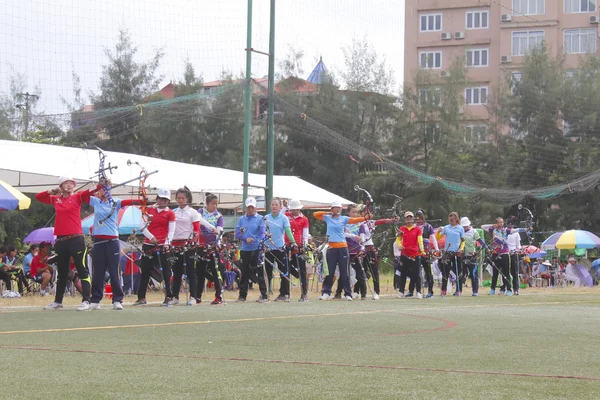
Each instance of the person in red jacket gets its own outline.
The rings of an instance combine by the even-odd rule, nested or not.
[[[305,258],[300,255],[303,249],[308,246],[309,230],[309,223],[308,219],[301,211],[303,207],[299,200],[291,200],[289,203],[289,211],[285,213],[289,220],[292,233],[295,241],[298,246],[297,250],[293,249],[289,238],[285,235],[285,242],[288,248],[292,248],[290,260],[292,266],[291,273],[295,276],[300,279],[301,291],[301,297],[299,302],[307,302],[307,280],[306,263]],[[281,284],[289,286],[289,282],[282,281]]]
[[[176,219],[176,215],[168,206],[171,197],[171,193],[169,189],[160,189],[157,194],[156,205],[147,210],[149,215],[150,221],[149,225],[144,227],[142,231],[145,237],[145,240],[142,248],[143,252],[141,267],[142,273],[139,291],[138,292],[138,299],[133,305],[147,305],[146,296],[151,270],[155,268],[162,269],[162,273],[165,286],[165,299],[162,305],[167,306],[173,305],[173,296],[171,288],[171,268],[165,253],[171,244],[175,233]]]
[[[401,227],[398,232],[398,237],[396,241],[401,254],[402,271],[404,271],[400,278],[400,285],[398,297],[404,297],[404,290],[406,283],[406,278],[410,276],[411,282],[414,282],[417,291],[416,298],[422,298],[421,291],[420,265],[421,257],[424,253],[424,248],[421,228],[415,224],[414,214],[410,211],[406,211],[404,215],[406,225]]]
[[[83,300],[77,310],[82,311],[90,309],[91,281],[86,263],[87,249],[84,240],[80,214],[81,205],[85,202],[89,203],[91,195],[99,189],[87,190],[75,193],[74,191],[76,183],[74,179],[62,175],[59,179],[58,188],[38,193],[35,198],[40,202],[53,205],[56,213],[54,232],[56,239],[54,248],[57,254],[57,279],[55,300],[43,309],[48,310],[55,310],[63,307],[62,303],[69,273],[69,261],[72,256],[81,282]]]

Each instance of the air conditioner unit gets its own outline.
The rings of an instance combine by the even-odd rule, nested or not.
[[[441,71],[441,76],[442,78],[446,78],[450,76],[450,73],[446,71]]]
[[[452,34],[448,32],[445,32],[441,33],[441,39],[444,40],[451,40],[452,38]]]
[[[599,16],[594,15],[589,17],[590,24],[600,24],[600,20]]]
[[[463,32],[455,32],[455,39],[464,39],[465,37],[465,33]]]
[[[501,19],[502,22],[508,22],[512,21],[512,16],[509,14],[502,14]]]
[[[511,63],[512,61],[512,57],[510,56],[501,56],[501,63],[505,64],[507,63]]]

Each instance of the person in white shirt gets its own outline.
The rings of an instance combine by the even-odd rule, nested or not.
[[[512,283],[514,295],[519,295],[519,276],[520,256],[520,252],[522,248],[521,241],[521,237],[519,231],[514,230],[507,236],[506,243],[508,246],[510,256],[509,257],[509,270],[512,277]],[[508,218],[508,227],[513,229],[516,224],[516,218],[512,216]],[[500,290],[501,295],[505,290],[505,286],[503,285]]]

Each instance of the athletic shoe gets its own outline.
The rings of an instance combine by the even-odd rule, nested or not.
[[[446,290],[442,290],[444,291],[441,291],[441,296],[446,296],[447,295],[447,291]]]
[[[519,295],[519,292],[518,291],[514,291],[514,295],[517,296]]]
[[[491,289],[489,292],[489,295],[495,295],[495,289]]]
[[[336,293],[334,297],[334,299],[341,299],[341,297],[342,299],[341,294]]]
[[[196,304],[201,304],[202,302],[201,298],[196,298],[195,301],[196,299]]]
[[[164,301],[161,304],[161,306],[167,307],[171,306],[171,303],[172,299],[171,299],[167,297],[166,297]]]
[[[268,303],[270,302],[268,298],[269,297],[261,297],[263,296],[259,297],[256,301],[258,303],[263,304]]]
[[[352,296],[345,296],[345,300],[348,301],[353,301],[353,300]]]
[[[354,292],[353,292],[351,296],[353,300],[354,299],[358,298],[359,294]]]
[[[418,299],[422,299],[422,294],[419,292],[417,292],[416,297]]]
[[[244,303],[246,302],[246,298],[239,297],[235,302],[238,303]]]
[[[329,300],[331,297],[332,296],[326,293],[323,293],[319,298],[319,300]],[[340,297],[341,299],[341,296]]]
[[[379,300],[380,297],[379,296],[376,292],[374,295],[373,293],[372,299],[375,300]]]
[[[508,290],[505,292],[506,297],[507,296],[513,296],[513,295],[512,291]]]
[[[222,298],[218,297],[214,297],[216,298],[211,302],[211,305],[219,305],[223,304],[223,302]]]
[[[196,299],[192,297],[191,299],[190,297],[190,300],[186,302],[186,305],[189,306],[195,306],[197,304]]]
[[[114,302],[113,305],[113,309],[116,310],[123,310],[123,307],[121,303],[119,302]]]
[[[133,303],[133,306],[136,306],[147,305],[147,301],[144,299],[138,299],[137,301]]]
[[[365,299],[366,301],[366,296],[361,296],[360,300],[364,301]]]
[[[177,305],[179,304],[179,300],[178,298],[174,298],[170,301],[170,305]]]
[[[474,297],[477,297],[479,295],[477,294],[479,293],[476,292],[472,293],[473,298]]]
[[[499,295],[504,295],[505,293],[505,291],[504,290],[500,290],[499,293]]]
[[[456,297],[460,296],[461,293],[457,291],[456,290],[453,294],[453,296],[457,296]]]
[[[429,292],[425,297],[427,299],[429,299],[433,297],[433,292]]]
[[[101,309],[101,307],[100,303],[90,303],[89,309],[90,308],[92,310]]]
[[[299,299],[299,303],[300,302],[304,303],[309,301],[307,297],[308,296],[303,296]]]
[[[414,295],[414,293],[412,292],[410,292],[404,297],[408,298],[412,298]]]
[[[406,295],[402,292],[399,292],[397,296],[397,298],[404,298],[405,296]]]
[[[278,297],[274,299],[275,302],[284,301],[286,301],[286,296],[282,295],[279,295]]]
[[[77,307],[77,311],[85,311],[90,309],[90,303],[88,301],[84,301]]]
[[[53,302],[48,305],[44,307],[44,310],[56,310],[64,307],[63,306],[61,303],[59,303]]]

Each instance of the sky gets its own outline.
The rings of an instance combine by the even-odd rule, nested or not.
[[[159,70],[165,85],[182,77],[185,59],[189,59],[205,82],[218,79],[223,69],[238,73],[245,71],[247,0],[0,0],[0,92],[8,93],[10,77],[16,73],[26,75],[28,92],[39,86],[42,95],[36,111],[47,114],[63,113],[68,111],[61,99],[72,100],[72,72],[79,74],[84,92],[96,91],[103,64],[107,62],[105,49],[114,49],[119,29],[128,29],[133,42],[139,47],[136,62],[146,61],[161,47],[165,53]],[[344,67],[342,47],[351,43],[352,39],[366,37],[394,72],[396,87],[401,86],[403,73],[404,15],[404,0],[276,0],[276,60],[284,59],[290,45],[304,51],[303,70],[306,79],[321,55],[328,69],[338,74]],[[269,43],[269,0],[253,0],[253,48],[267,52]],[[254,53],[252,69],[254,77],[264,77],[268,71],[268,57]]]

